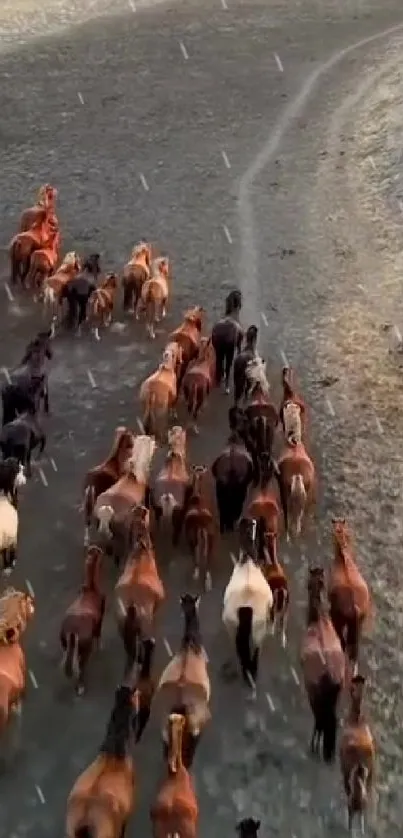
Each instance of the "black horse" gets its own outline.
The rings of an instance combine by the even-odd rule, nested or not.
[[[236,522],[240,519],[248,490],[254,476],[254,469],[253,460],[240,434],[236,430],[231,432],[225,447],[212,465],[212,473],[216,482],[216,494],[220,525],[220,532],[233,531]]]
[[[0,447],[4,459],[13,458],[19,463],[25,467],[26,476],[31,477],[31,461],[33,452],[37,447],[39,450],[39,454],[42,454],[46,445],[46,437],[44,432],[35,413],[31,408],[3,427],[0,433]]]
[[[239,323],[239,316],[242,306],[242,296],[240,291],[234,290],[229,293],[226,299],[225,314],[213,327],[211,338],[216,355],[216,385],[219,386],[224,378],[225,388],[225,392],[229,394],[229,384],[231,371],[234,358],[236,351],[240,351],[243,338],[243,331]]]
[[[39,332],[34,340],[28,344],[20,364],[16,369],[11,372],[9,382],[3,386],[1,393],[3,409],[3,426],[14,420],[18,414],[27,411],[38,412],[43,403],[45,413],[49,414],[49,397],[47,363],[53,356],[51,345],[53,329],[43,332]]]
[[[245,346],[239,353],[235,359],[233,371],[234,389],[234,403],[237,404],[246,394],[247,387],[246,370],[248,363],[255,358],[257,349],[258,328],[254,325],[248,327],[245,338]]]
[[[86,320],[87,314],[87,307],[90,296],[96,290],[98,277],[101,271],[99,254],[92,254],[84,260],[82,270],[75,278],[71,280],[62,288],[61,299],[67,301],[68,309],[66,325],[72,329],[76,326],[78,334],[80,333],[82,325]]]

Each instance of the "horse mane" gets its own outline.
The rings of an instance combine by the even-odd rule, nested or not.
[[[9,586],[2,594],[0,598],[0,645],[8,645],[9,643],[18,641],[27,624],[27,595]]]
[[[123,759],[128,755],[129,751],[131,730],[132,706],[132,691],[130,687],[126,685],[122,685],[116,690],[114,704],[109,720],[105,736],[100,749],[100,753],[105,756],[117,759]]]
[[[107,461],[115,459],[119,454],[124,443],[131,442],[133,441],[133,435],[131,431],[124,426],[120,426],[116,428],[115,437],[109,454],[107,458]]]
[[[185,627],[183,636],[181,642],[181,650],[185,652],[189,650],[199,655],[203,648],[200,628],[200,624],[196,608],[194,610],[190,617],[185,613]]]
[[[132,474],[139,483],[143,483],[146,482],[151,461],[155,448],[155,441],[153,442],[154,448],[151,444],[152,438],[144,434],[136,437],[133,444],[132,458],[134,465]]]
[[[65,269],[74,267],[79,260],[77,253],[73,251],[69,251],[65,256],[58,270],[63,272]]]

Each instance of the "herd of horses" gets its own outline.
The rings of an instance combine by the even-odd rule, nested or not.
[[[196,838],[199,806],[191,772],[200,738],[212,721],[210,676],[199,617],[199,601],[215,584],[227,533],[236,533],[238,549],[223,597],[221,617],[249,697],[256,699],[261,648],[267,634],[278,634],[283,648],[287,643],[287,624],[291,605],[289,580],[280,559],[280,537],[297,542],[316,497],[316,470],[308,449],[307,408],[295,385],[291,368],[283,367],[281,403],[277,406],[257,347],[258,329],[254,324],[244,332],[240,324],[242,297],[236,289],[226,298],[225,313],[205,335],[205,311],[198,305],[185,312],[183,321],[169,336],[157,369],[141,384],[142,426],[139,435],[126,427],[117,427],[110,453],[84,477],[83,496],[85,562],[82,586],[64,616],[59,630],[64,671],[80,696],[89,688],[89,662],[101,639],[107,600],[101,569],[112,556],[118,576],[111,599],[124,657],[123,681],[116,691],[106,733],[95,760],[78,777],[67,800],[66,838],[122,838],[137,801],[133,746],[142,738],[154,707],[160,720],[165,774],[150,810],[154,838]],[[362,826],[374,787],[375,745],[363,708],[365,678],[358,672],[361,633],[372,612],[370,593],[356,563],[351,534],[344,518],[332,522],[334,555],[327,575],[321,566],[307,569],[307,615],[300,656],[302,674],[313,717],[311,752],[331,764],[336,755],[340,705],[346,696],[348,706],[339,739],[339,753],[350,831],[357,814]],[[149,243],[138,244],[120,282],[116,274],[108,304],[97,253],[83,261],[72,254],[69,279],[60,283],[59,226],[55,211],[56,190],[43,186],[37,205],[23,213],[20,232],[11,244],[12,280],[18,278],[43,299],[58,305],[59,322],[65,299],[71,324],[107,324],[112,318],[117,288],[122,284],[125,310],[145,319],[149,338],[155,338],[155,323],[166,315],[171,281],[168,257],[153,258]],[[32,450],[46,446],[40,413],[49,410],[48,367],[52,359],[53,323],[29,344],[20,365],[2,388],[3,424],[0,441],[4,461],[0,465],[0,526],[4,574],[15,567],[17,537],[4,510],[18,522],[18,493],[30,475]],[[0,728],[4,731],[20,713],[25,690],[26,663],[21,639],[35,611],[34,595],[8,588],[0,599]],[[157,546],[161,530],[176,548],[183,540],[191,558],[192,588],[179,599],[184,623],[181,644],[158,679],[154,673],[154,654],[160,609],[167,595],[158,567]],[[199,433],[198,417],[217,387],[229,394],[232,377],[234,402],[228,411],[228,439],[212,465],[190,464],[188,434]],[[241,838],[256,838],[261,822],[247,817],[236,826]],[[160,469],[152,469],[157,448],[164,454]],[[189,416],[179,425],[178,416],[184,404]]]

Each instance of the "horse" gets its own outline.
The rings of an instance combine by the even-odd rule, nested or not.
[[[26,629],[28,623],[35,613],[34,599],[30,594],[22,593],[11,588],[5,590],[0,596],[0,736],[4,733],[8,726],[12,716],[19,718],[22,712],[22,705],[26,690],[26,674],[27,670],[25,655],[20,643],[22,636]]]
[[[254,472],[253,460],[245,445],[243,440],[237,431],[233,431],[229,436],[225,447],[213,463],[211,470],[215,480],[216,496],[220,525],[220,532],[233,531],[235,524],[240,518],[249,486],[253,478]]]
[[[101,494],[113,486],[124,474],[133,450],[135,435],[124,426],[116,427],[113,445],[107,458],[100,464],[89,471],[85,478],[83,492],[83,508],[85,517],[84,540],[84,547],[89,546],[90,536],[90,529],[96,500]]]
[[[322,597],[325,587],[324,568],[317,567],[310,569],[308,579],[308,600],[307,625],[301,646],[301,663],[306,691],[314,719],[314,723],[311,741],[311,754],[319,754],[321,742],[324,762],[332,762],[335,755],[338,721],[337,716],[337,704],[345,682],[345,660],[340,641],[331,621],[323,606]]]
[[[302,522],[309,505],[314,501],[316,478],[314,465],[306,450],[305,446],[298,437],[289,436],[286,440],[283,450],[277,462],[277,473],[287,541],[289,543],[291,533],[298,537],[301,532]]]
[[[96,501],[93,514],[98,523],[99,533],[108,539],[112,539],[117,529],[126,523],[128,513],[133,507],[143,505],[148,498],[148,481],[152,459],[156,448],[156,443],[153,437],[145,435],[140,435],[135,438],[131,455],[127,461],[127,466],[125,472],[116,483],[99,495]],[[112,523],[114,531],[110,528]]]
[[[256,697],[256,683],[258,672],[260,647],[268,631],[270,613],[273,606],[273,594],[259,566],[255,541],[256,529],[256,522],[243,518],[240,523],[240,545],[239,556],[235,563],[232,574],[224,593],[222,619],[231,639],[235,640],[235,647],[244,682],[252,688],[252,696]]]
[[[359,644],[364,624],[371,611],[371,601],[368,587],[355,562],[350,535],[345,519],[332,518],[333,536],[335,550],[333,563],[330,569],[328,584],[328,595],[330,606],[330,615],[335,629],[339,637],[343,649],[346,653],[354,676],[358,671],[358,662]]]
[[[137,660],[138,654],[138,645],[140,637],[150,637],[154,632],[157,613],[166,597],[165,590],[157,568],[155,553],[148,526],[148,510],[144,507],[138,507],[134,510],[129,538],[130,551],[123,571],[115,586],[118,626],[122,637],[126,655],[126,665],[125,674],[129,671]]]
[[[105,328],[110,326],[112,322],[115,301],[118,289],[118,277],[116,273],[109,273],[97,288],[93,290],[88,300],[88,319],[92,325],[94,337],[98,341],[100,340],[99,327]]]
[[[61,238],[59,229],[55,228],[50,231],[49,238],[40,249],[34,251],[31,256],[29,264],[29,269],[25,281],[26,286],[33,291],[33,296],[35,303],[37,300],[37,293],[41,290],[44,280],[54,272],[59,259],[60,244]]]
[[[259,479],[257,485],[251,489],[250,494],[245,503],[243,514],[245,518],[260,520],[258,519],[263,518],[266,530],[273,532],[277,538],[279,534],[280,528],[281,509],[278,502],[277,495],[277,491],[273,487],[273,480],[276,476],[275,464],[271,457],[270,453],[262,453],[258,460]]]
[[[266,528],[266,521],[261,517],[258,522],[258,528],[257,539],[259,542],[259,529],[261,529],[261,548],[259,552],[259,558],[262,562],[261,567],[264,576],[269,585],[273,595],[273,604],[270,615],[271,633],[274,636],[278,625],[281,635],[281,644],[284,649],[287,644],[287,630],[289,606],[290,598],[288,580],[283,568],[278,559],[277,551],[278,537],[277,532]]]
[[[132,719],[132,726],[136,745],[139,742],[150,718],[152,701],[155,689],[155,685],[151,675],[152,664],[155,647],[155,639],[151,637],[142,639],[140,653],[140,665],[138,675],[132,695],[132,704],[133,708]]]
[[[14,457],[7,457],[0,464],[0,493],[3,493],[13,504],[17,509],[18,499],[18,490],[26,484],[26,479],[24,466]]]
[[[266,452],[271,454],[273,445],[275,430],[278,424],[278,414],[270,396],[270,386],[266,376],[265,362],[257,356],[253,361],[249,361],[246,368],[247,389],[246,404],[244,411],[247,423],[249,444],[253,453],[255,465],[260,454]]]
[[[363,713],[362,706],[365,684],[365,678],[357,673],[352,679],[350,685],[350,708],[342,730],[339,749],[340,762],[343,781],[347,802],[348,829],[351,835],[353,831],[354,816],[359,815],[361,822],[361,833],[365,834],[365,815],[372,791],[375,771],[375,746],[372,733]]]
[[[241,399],[246,397],[247,385],[246,370],[249,363],[258,357],[257,350],[258,328],[254,325],[248,327],[245,336],[245,345],[243,349],[241,348],[235,358],[233,368],[234,396],[234,404],[237,405]]]
[[[190,492],[190,476],[186,461],[186,431],[179,426],[175,426],[168,431],[168,451],[163,465],[150,486],[150,501],[157,527],[161,520],[172,523],[172,543],[175,547],[179,542],[183,521],[186,510]]]
[[[197,423],[198,417],[213,387],[214,381],[216,362],[216,353],[211,339],[207,338],[202,338],[200,344],[198,354],[196,358],[187,369],[183,377],[182,384],[182,390],[185,402],[190,419],[193,420],[192,429],[197,436],[199,432]]]
[[[39,456],[44,452],[46,444],[46,436],[37,416],[33,410],[28,410],[21,414],[11,422],[3,426],[0,432],[0,447],[4,459],[14,458],[19,464],[24,467],[26,476],[30,478],[32,474],[31,461],[33,452],[37,447]]]
[[[41,186],[38,192],[36,204],[32,207],[25,209],[20,217],[19,232],[21,233],[29,231],[38,219],[42,219],[46,218],[48,214],[54,214],[57,195],[57,189],[48,184],[46,184]]]
[[[101,271],[99,254],[92,254],[83,260],[82,270],[62,288],[60,296],[60,301],[67,300],[67,326],[72,329],[76,327],[79,336],[83,325],[87,318],[87,307],[91,296],[96,290],[98,277]]]
[[[132,684],[122,684],[115,692],[114,703],[103,742],[96,758],[78,777],[68,797],[65,828],[66,838],[102,838],[124,838],[128,821],[135,805],[135,773],[133,761],[130,751],[132,740]]]
[[[282,376],[283,396],[279,414],[280,420],[283,428],[285,439],[295,438],[302,441],[302,434],[306,420],[306,406],[300,397],[296,395],[293,386],[291,368],[286,366],[282,371]]]
[[[211,717],[209,706],[211,691],[210,681],[207,668],[207,657],[202,644],[198,612],[200,597],[186,594],[179,599],[184,617],[185,625],[180,649],[165,668],[158,683],[154,700],[163,706],[163,727],[162,731],[163,743],[167,743],[166,720],[170,713],[180,712],[186,719],[185,732],[182,753],[182,759],[187,768],[191,766],[203,729]]]
[[[42,286],[41,296],[45,317],[48,311],[52,318],[53,329],[60,319],[63,300],[63,292],[68,283],[75,278],[82,268],[81,260],[76,252],[70,251],[65,256],[61,264],[55,273],[45,279]]]
[[[83,695],[86,688],[86,679],[88,664],[95,645],[100,647],[103,620],[105,612],[106,597],[102,591],[100,579],[103,555],[102,550],[94,545],[88,548],[85,560],[84,573],[84,581],[77,596],[67,610],[62,621],[60,632],[60,641],[63,652],[62,668],[67,678],[74,678],[77,695]]]
[[[0,494],[0,554],[2,561],[3,576],[9,576],[15,568],[17,561],[17,550],[19,527],[19,519],[18,512],[15,506],[6,495]]]
[[[211,487],[211,475],[209,469],[203,465],[191,466],[191,472],[193,477],[190,494],[184,519],[184,529],[187,543],[193,559],[193,580],[199,580],[204,590],[211,590],[212,584],[212,557],[216,536],[216,514]]]
[[[152,374],[141,384],[139,396],[143,412],[143,426],[147,433],[161,434],[169,419],[169,414],[173,412],[177,400],[178,392],[175,359],[166,348],[163,354],[162,361],[156,371]]]
[[[151,246],[143,240],[133,248],[130,261],[124,267],[122,280],[123,290],[123,308],[124,312],[130,312],[135,314],[136,319],[139,319],[138,305],[141,298],[141,292],[145,282],[150,276]]]
[[[232,367],[236,351],[240,353],[243,337],[243,331],[239,323],[239,316],[242,306],[242,293],[236,290],[231,292],[226,299],[225,312],[224,317],[219,320],[213,327],[211,337],[211,341],[215,351],[215,380],[216,386],[219,386],[224,378],[224,386],[226,395],[230,392],[229,384]]]
[[[177,344],[181,347],[182,353],[182,363],[178,379],[178,388],[180,388],[184,374],[190,362],[196,358],[199,350],[205,310],[200,306],[196,306],[186,311],[184,315],[184,319],[180,326],[171,333],[168,340]]]
[[[251,818],[245,818],[237,824],[236,828],[239,838],[258,838],[259,829],[262,821]]]
[[[10,281],[14,286],[19,278],[23,287],[30,267],[29,266],[31,257],[35,250],[38,250],[45,246],[56,231],[58,227],[57,219],[53,216],[49,216],[46,210],[42,211],[33,222],[32,227],[25,232],[21,232],[14,236],[9,246],[9,254],[11,266],[11,270]]]
[[[174,712],[169,715],[168,722],[168,751],[166,757],[167,773],[160,786],[155,800],[150,809],[150,814],[152,825],[153,838],[170,838],[175,835],[185,838],[196,838],[198,818],[198,802],[191,777],[184,764],[182,756],[184,731],[186,720],[183,715]]]
[[[150,277],[146,279],[142,286],[140,294],[140,303],[145,310],[146,324],[147,333],[151,339],[155,339],[155,324],[166,317],[166,308],[169,296],[170,274],[170,260],[165,256],[153,260],[151,267],[151,273]]]

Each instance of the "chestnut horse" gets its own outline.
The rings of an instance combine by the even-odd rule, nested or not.
[[[292,371],[290,367],[283,367],[282,374],[283,397],[279,413],[280,420],[282,424],[284,433],[286,440],[292,437],[302,441],[302,435],[305,428],[306,418],[306,406],[300,397],[295,394],[292,378]]]
[[[274,635],[278,625],[281,635],[281,644],[284,649],[287,644],[287,629],[290,597],[287,577],[283,568],[278,559],[277,548],[278,550],[278,533],[266,527],[266,523],[262,517],[258,522],[258,533],[257,538],[261,537],[261,552],[258,557],[264,562],[261,564],[263,574],[271,589],[273,596],[273,604],[270,615],[271,629],[271,634]]]
[[[352,668],[353,675],[357,674],[359,645],[364,623],[371,610],[371,601],[368,587],[358,568],[354,559],[351,538],[345,519],[334,518],[332,522],[333,528],[333,537],[335,549],[333,564],[330,570],[328,585],[328,595],[330,606],[330,615],[335,629],[339,637],[343,649],[346,653]]]
[[[324,608],[322,598],[325,587],[324,571],[321,567],[310,569],[308,580],[308,600],[307,627],[302,641],[301,652],[301,661],[306,691],[314,718],[314,725],[311,740],[311,752],[318,754],[321,742],[323,742],[323,759],[327,762],[331,762],[335,755],[338,720],[337,715],[337,704],[345,682],[345,657],[338,637],[331,620]]]
[[[314,465],[307,452],[301,440],[290,435],[287,440],[277,463],[279,487],[287,540],[290,541],[290,535],[300,536],[303,519],[309,504],[315,500],[315,483],[316,479]]]
[[[350,686],[350,708],[342,731],[339,752],[344,787],[347,800],[348,830],[352,834],[354,816],[359,815],[361,822],[361,834],[365,833],[365,816],[372,790],[375,770],[375,745],[371,731],[362,710],[362,705],[365,683],[365,678],[357,674],[352,679]]]
[[[211,474],[208,468],[203,465],[191,466],[191,472],[193,477],[190,494],[184,520],[184,527],[187,543],[193,559],[193,580],[200,580],[201,585],[204,590],[211,590],[212,584],[212,557],[216,533],[216,513],[211,482]]]
[[[132,716],[133,710],[132,699],[133,685],[122,685],[115,692],[114,704],[103,743],[96,758],[78,777],[68,797],[65,828],[65,838],[124,838],[128,821],[135,804],[135,774],[133,760],[130,752],[132,741]]]
[[[178,388],[180,388],[185,372],[190,362],[196,358],[199,350],[204,316],[204,310],[200,305],[186,311],[184,315],[184,319],[180,326],[173,332],[169,335],[169,341],[177,343],[182,348],[182,364],[178,379]]]
[[[24,698],[26,686],[26,661],[24,652],[20,644],[21,638],[27,626],[35,611],[34,599],[31,595],[9,588],[4,591],[0,598],[0,737],[7,728],[12,716],[20,717],[22,712],[22,703]]]
[[[78,695],[82,695],[86,687],[86,675],[89,661],[95,646],[100,646],[106,599],[102,591],[100,578],[103,554],[98,546],[90,546],[87,550],[84,569],[84,581],[77,596],[67,610],[63,619],[60,631],[60,641],[63,652],[62,667],[66,677],[75,679],[75,688]]]
[[[122,280],[123,290],[123,310],[128,312],[135,313],[136,319],[140,317],[137,309],[141,296],[142,287],[150,276],[151,246],[147,243],[142,241],[133,248],[130,260],[124,267]]]
[[[155,699],[162,706],[163,718],[163,726],[162,730],[163,742],[167,743],[166,720],[170,713],[180,712],[186,719],[182,756],[185,767],[190,767],[203,730],[210,718],[209,704],[211,692],[210,680],[207,669],[207,657],[202,644],[198,612],[200,598],[185,593],[180,599],[185,625],[180,649],[163,671],[156,690]]]
[[[135,435],[125,427],[117,427],[115,431],[115,438],[109,455],[102,463],[89,471],[86,476],[84,484],[84,496],[83,507],[85,516],[84,547],[89,545],[91,525],[96,499],[119,480],[125,472],[133,450]]]
[[[138,642],[140,637],[149,637],[154,634],[157,613],[166,597],[165,590],[157,568],[155,553],[148,526],[148,510],[144,507],[138,507],[134,510],[130,536],[130,551],[123,571],[115,587],[115,593],[117,600],[117,610],[119,630],[123,640],[127,659],[125,674],[130,670],[138,658]]]
[[[11,274],[10,281],[14,286],[19,278],[24,286],[29,269],[30,259],[35,250],[38,250],[46,246],[49,239],[58,228],[56,219],[47,215],[46,210],[43,213],[37,217],[30,229],[25,232],[18,233],[11,241],[9,248],[9,252],[11,265]]]
[[[88,319],[92,326],[95,339],[99,342],[100,338],[99,328],[110,326],[112,321],[115,301],[118,289],[118,276],[114,273],[109,273],[88,299]]]
[[[175,547],[179,542],[182,526],[190,491],[190,477],[187,465],[186,444],[186,431],[179,426],[174,426],[168,433],[168,452],[164,463],[150,487],[150,497],[157,527],[161,519],[172,524],[172,542]]]
[[[155,339],[155,324],[166,317],[166,308],[169,296],[170,272],[170,263],[168,257],[159,257],[153,260],[151,267],[151,277],[147,278],[142,286],[140,296],[140,301],[145,310],[146,323],[146,327],[148,334],[151,339]]]
[[[66,254],[61,264],[55,273],[45,279],[43,283],[41,296],[43,304],[45,317],[48,311],[52,317],[53,323],[60,319],[63,299],[63,290],[69,281],[76,277],[82,267],[80,258],[76,252],[72,251]]]
[[[22,214],[20,219],[19,232],[26,232],[32,228],[32,227],[38,219],[46,218],[50,214],[54,214],[57,195],[57,189],[48,184],[44,184],[38,191],[37,202],[35,206],[25,209]]]
[[[128,513],[136,506],[143,505],[148,498],[148,481],[151,463],[156,447],[155,438],[145,435],[140,435],[135,438],[131,455],[127,462],[127,467],[125,472],[115,484],[98,496],[94,509],[94,516],[98,521],[100,533],[110,539],[114,536],[116,529],[126,524]],[[113,523],[113,530],[110,528]]]
[[[26,286],[33,291],[35,302],[37,298],[37,294],[41,289],[44,281],[48,277],[55,271],[57,263],[59,259],[60,241],[60,231],[56,229],[50,233],[49,238],[45,245],[40,250],[35,250],[30,259],[29,270],[25,280]]]
[[[273,480],[275,476],[275,465],[269,453],[262,453],[258,459],[259,480],[257,486],[252,488],[245,504],[244,513],[244,517],[257,520],[263,518],[266,530],[273,532],[277,538],[280,530],[281,511],[277,497],[277,485],[274,490],[273,484]]]
[[[220,524],[220,532],[233,531],[236,522],[240,519],[248,488],[253,479],[254,467],[252,458],[245,445],[244,441],[237,431],[233,431],[228,438],[225,448],[215,460],[212,466],[212,474],[216,482],[216,495]]]
[[[190,419],[193,420],[192,429],[195,434],[199,433],[197,422],[198,417],[201,410],[205,404],[206,400],[214,385],[215,376],[216,358],[215,350],[212,343],[211,338],[202,338],[200,343],[198,355],[185,372],[182,383],[182,388],[185,402]]]
[[[157,370],[141,384],[139,396],[143,411],[143,425],[146,432],[162,435],[166,428],[170,415],[174,410],[177,400],[178,390],[175,358],[169,350],[165,348],[162,361]]]
[[[168,722],[168,749],[166,757],[167,773],[160,786],[155,801],[150,808],[150,815],[152,823],[153,838],[172,838],[176,836],[183,838],[196,838],[197,834],[198,812],[198,802],[191,777],[183,762],[182,754],[183,748],[183,738],[186,722],[186,718],[181,714],[174,712],[169,715]]]

